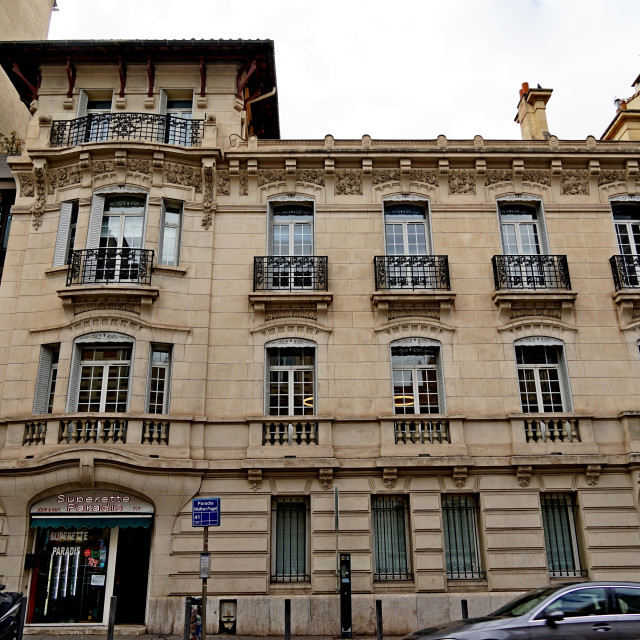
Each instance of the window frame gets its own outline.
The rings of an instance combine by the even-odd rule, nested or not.
[[[295,416],[300,418],[317,415],[317,364],[318,344],[312,341],[301,339],[281,339],[272,341],[266,343],[264,349],[265,366],[264,389],[264,415],[273,417],[282,416]],[[311,371],[312,377],[312,401],[310,413],[305,411],[309,406],[306,402],[307,398],[304,399],[305,413],[271,413],[271,371],[287,371],[293,373],[297,371]],[[270,361],[270,351],[274,349],[286,349],[290,348],[313,348],[313,365],[278,365],[272,367]],[[287,409],[295,409],[295,387],[296,381],[289,375],[286,384],[288,388],[287,393]]]
[[[271,503],[271,544],[270,583],[285,583],[300,582],[309,583],[311,579],[311,529],[310,502],[308,496],[272,496]],[[298,564],[300,558],[294,559],[289,548],[289,555],[285,557],[284,548],[285,544],[284,533],[281,528],[283,521],[280,517],[279,505],[296,504],[302,505],[302,509],[298,509],[298,515],[302,514],[304,518],[303,546],[304,564],[304,571],[300,572]],[[280,559],[282,559],[282,570],[279,570]],[[291,569],[294,564],[297,569],[294,573]],[[288,561],[289,571],[284,570]],[[295,552],[299,553],[298,547],[299,539]],[[293,529],[289,523],[289,532]]]
[[[507,197],[497,199],[496,203],[501,242],[501,248],[504,255],[517,255],[521,256],[530,255],[550,255],[549,241],[542,199],[528,196],[516,196],[512,195]],[[526,253],[522,252],[521,239],[520,234],[516,231],[516,244],[518,248],[518,253],[507,253],[507,243],[504,226],[503,210],[509,207],[513,207],[530,208],[535,209],[536,219],[535,226],[537,238],[537,246],[538,252],[534,254]],[[515,225],[518,221],[513,221]]]
[[[268,201],[267,215],[267,255],[271,257],[294,257],[298,256],[303,257],[316,257],[316,252],[315,232],[316,228],[316,212],[315,201],[311,198],[300,196],[291,196],[287,197],[279,196]],[[311,228],[311,249],[310,253],[296,254],[291,252],[295,250],[295,242],[290,242],[295,234],[295,224],[289,224],[289,252],[286,254],[278,254],[274,253],[274,236],[275,218],[278,210],[287,207],[297,207],[301,210],[308,210],[311,220],[308,224]]]
[[[403,494],[394,495],[380,494],[371,496],[371,521],[373,564],[373,581],[385,581],[412,580],[411,562],[410,496]],[[398,525],[395,534],[392,529],[401,522],[402,531]],[[396,501],[391,508],[383,506]],[[400,542],[405,546],[400,548]]]
[[[394,415],[441,415],[446,413],[446,401],[442,355],[442,344],[438,341],[425,338],[404,338],[389,342],[389,347],[391,374],[391,399]],[[419,397],[418,386],[420,381],[416,375],[417,371],[434,371],[436,377],[438,404],[438,411],[423,412],[420,404],[421,411],[415,412],[402,411],[397,410],[402,407],[416,406],[416,397]],[[427,350],[432,349],[437,350],[435,357],[436,361],[434,365],[407,365],[399,366],[393,364],[393,350],[397,348],[421,348]],[[411,371],[412,397],[411,405],[406,404],[400,405],[396,402],[400,396],[405,397],[409,394],[396,394],[395,371]]]
[[[383,208],[384,252],[385,256],[434,256],[433,239],[431,221],[430,203],[428,199],[416,196],[392,196],[383,200]],[[410,215],[405,215],[405,220],[402,219],[402,214],[393,214],[388,211],[403,206],[421,208],[423,215],[422,227],[424,231],[425,249],[425,253],[411,253],[408,249],[409,245],[408,240],[408,225],[417,223],[408,219]],[[397,224],[402,225],[403,248],[403,253],[389,253],[389,234],[388,225]],[[388,221],[388,215],[391,220],[393,215],[398,215],[398,220],[394,223]]]
[[[611,200],[611,207],[617,246],[620,255],[631,256],[640,256],[640,200]],[[631,249],[631,253],[623,251],[618,225],[623,225],[626,229],[630,241],[629,246]],[[625,214],[621,210],[633,210],[637,217],[626,220],[622,220],[616,219],[616,216],[627,215],[631,216],[631,214]],[[638,227],[638,236],[637,242],[632,228],[634,225]]]
[[[176,267],[180,266],[182,229],[184,213],[184,203],[180,201],[167,199],[162,199],[159,231],[157,265]],[[165,231],[169,228],[176,229],[175,248],[175,260],[172,262],[165,261],[164,255],[166,244]],[[178,217],[178,221],[176,225],[167,223],[167,213],[177,213]],[[169,211],[169,207],[177,209],[177,212]]]
[[[573,409],[573,404],[569,373],[566,355],[565,343],[559,339],[543,337],[529,337],[514,341],[514,360],[516,367],[516,376],[522,413],[527,414],[538,414],[571,413]],[[562,408],[558,410],[553,408],[545,410],[543,400],[544,392],[539,372],[544,369],[555,369],[558,374],[558,387],[561,399]],[[537,364],[533,363],[518,363],[518,348],[537,347],[537,346],[554,347],[558,356],[558,362]],[[523,388],[522,383],[528,380],[522,379],[520,373],[529,370],[534,372],[535,393],[538,410],[530,410],[524,396],[526,392]]]
[[[171,389],[173,358],[173,345],[152,343],[149,349],[149,363],[147,379],[147,384],[145,396],[145,414],[164,415],[169,414],[170,410]],[[154,369],[161,369],[165,371],[164,388],[162,391],[162,411],[151,410],[159,402],[151,403],[152,396],[155,392],[153,388],[154,378]],[[168,361],[165,363],[154,363],[154,353],[168,353]]]
[[[484,579],[486,575],[483,565],[480,524],[480,510],[478,494],[468,494],[449,493],[441,495],[442,523],[442,529],[444,542],[445,568],[447,580],[455,580]],[[455,544],[453,549],[451,545],[453,540]],[[453,524],[454,532],[450,531]]]

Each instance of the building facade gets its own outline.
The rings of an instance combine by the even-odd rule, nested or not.
[[[374,633],[374,601],[381,598],[386,633],[398,634],[460,616],[460,599],[467,599],[471,616],[483,614],[529,587],[589,579],[640,579],[638,479],[640,444],[640,206],[637,141],[622,139],[563,141],[549,134],[544,111],[551,90],[522,88],[517,119],[527,140],[359,140],[280,140],[273,45],[268,41],[109,41],[0,43],[0,63],[7,70],[19,59],[23,78],[11,77],[25,99],[38,100],[23,154],[8,160],[19,188],[0,293],[0,579],[29,593],[28,625],[104,627],[109,596],[118,595],[117,624],[144,625],[152,633],[182,633],[184,596],[200,594],[201,529],[192,527],[192,498],[221,497],[221,526],[211,531],[208,630],[261,635],[282,633],[284,598],[292,599],[293,634],[337,634],[336,553],[351,556],[354,634]],[[339,496],[339,532],[335,525],[335,486]]]

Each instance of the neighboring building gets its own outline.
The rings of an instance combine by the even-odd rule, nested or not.
[[[563,141],[548,133],[544,109],[551,90],[523,88],[517,116],[527,140],[342,140],[280,141],[273,46],[270,41],[211,41],[0,42],[0,62],[6,70],[19,59],[23,75],[37,91],[38,108],[28,130],[26,153],[9,161],[19,187],[0,297],[0,580],[29,592],[29,625],[105,625],[108,597],[118,595],[117,623],[142,625],[155,634],[182,633],[184,596],[200,594],[201,530],[190,525],[193,497],[221,497],[222,525],[210,533],[209,632],[217,632],[224,619],[240,634],[282,634],[284,598],[292,598],[293,634],[339,633],[333,487],[340,487],[339,552],[352,554],[354,633],[373,634],[375,598],[383,601],[385,631],[393,635],[460,615],[460,598],[468,599],[470,615],[481,615],[526,588],[587,578],[640,580],[638,477],[640,461],[640,206],[637,141]]]

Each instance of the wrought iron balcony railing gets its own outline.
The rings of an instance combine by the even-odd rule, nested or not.
[[[141,113],[99,113],[71,120],[53,121],[50,141],[52,147],[80,145],[84,143],[121,140],[164,143],[182,146],[201,146],[204,126],[203,121],[166,115]]]
[[[640,256],[634,255],[615,255],[610,258],[610,263],[616,291],[625,288],[640,288]]]
[[[506,289],[527,290],[571,290],[571,285],[566,255],[496,255],[492,258],[495,286],[496,290]]]
[[[326,291],[328,286],[328,261],[326,256],[259,256],[254,258],[254,278],[253,291],[295,291],[299,290]]]
[[[448,256],[421,255],[417,256],[374,256],[374,262],[376,290],[398,289],[421,290],[444,290],[448,291],[450,287],[448,261]]]
[[[131,248],[98,248],[72,251],[71,260],[68,270],[66,286],[81,284],[124,284],[151,285],[151,280],[154,250],[150,250]]]

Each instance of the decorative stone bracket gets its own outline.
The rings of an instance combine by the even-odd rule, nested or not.
[[[82,313],[96,311],[106,313],[117,311],[132,313],[146,320],[150,320],[152,303],[158,297],[159,289],[154,287],[103,285],[89,285],[60,289],[57,292],[62,302],[64,311],[69,319]]]
[[[301,292],[290,292],[285,293],[271,292],[249,294],[249,300],[253,308],[256,324],[260,325],[267,321],[276,319],[297,317],[315,321],[321,324],[327,324],[327,312],[333,297],[332,293],[307,291]]]
[[[321,486],[323,490],[329,490],[333,483],[333,468],[320,468],[318,475]]]
[[[253,491],[257,491],[261,488],[262,482],[262,469],[248,469],[248,481],[250,486]]]
[[[526,317],[538,317],[553,318],[567,324],[574,324],[575,301],[578,293],[572,292],[562,292],[541,290],[537,291],[511,291],[497,291],[493,293],[492,299],[499,309],[499,321],[503,325],[518,319]]]
[[[390,321],[402,317],[427,317],[450,325],[450,318],[455,299],[455,294],[450,292],[436,292],[429,290],[423,291],[399,291],[377,292],[371,295],[372,304],[377,314],[378,324],[385,324]]]
[[[599,482],[601,471],[601,465],[587,465],[585,473],[587,484],[590,486],[596,486]]]
[[[390,489],[394,489],[397,481],[397,468],[383,468],[383,479],[385,488]]]
[[[468,475],[467,472],[467,467],[454,467],[453,473],[453,477],[454,483],[457,488],[463,488],[466,484]]]
[[[623,329],[633,323],[640,321],[640,290],[635,291],[626,290],[616,292],[613,296],[613,300],[616,306],[620,325]]]
[[[518,466],[516,475],[518,484],[521,487],[529,487],[531,479],[532,473],[532,466]]]

